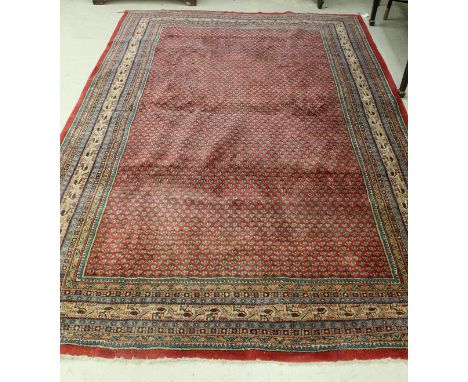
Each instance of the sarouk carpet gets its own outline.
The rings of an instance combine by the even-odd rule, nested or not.
[[[364,359],[388,357],[406,358],[407,351],[407,140],[406,114],[387,69],[359,15],[276,14],[243,14],[196,11],[126,11],[61,135],[61,353],[130,358],[199,357],[234,359],[268,359],[292,361]]]

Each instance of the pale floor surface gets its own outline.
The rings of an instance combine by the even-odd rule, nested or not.
[[[136,360],[128,361],[124,360],[92,359],[84,357],[61,357],[61,382],[204,382],[308,382],[400,382],[407,381],[407,361],[389,360],[332,362],[302,363],[288,363],[264,361],[227,361],[188,359],[180,360],[158,360],[144,361]]]
[[[360,381],[399,382],[407,381],[407,362],[398,360],[306,363],[298,364],[271,362],[251,362],[204,360],[168,360],[134,361],[94,359],[83,357],[61,357],[61,382],[111,382],[203,381],[216,380],[228,382],[233,381],[277,382],[281,381],[346,382]],[[284,12],[337,13],[370,14],[372,0],[327,0],[323,9],[319,11],[315,0],[198,0],[198,7],[188,7],[180,0],[165,1],[149,0],[108,0],[104,6],[94,6],[91,0],[61,0],[61,127],[63,127],[76,102],[88,78],[105,47],[123,11],[129,9],[190,9],[250,12]],[[394,3],[387,21],[382,20],[385,5],[379,7],[375,27],[368,27],[398,87],[407,61],[407,5]],[[407,97],[403,101],[407,106]]]

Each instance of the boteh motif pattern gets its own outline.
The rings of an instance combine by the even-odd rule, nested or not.
[[[164,350],[237,351],[256,350],[289,354],[330,354],[334,360],[347,352],[377,356],[404,356],[407,343],[407,144],[406,113],[394,95],[394,88],[359,16],[337,16],[306,14],[240,14],[205,12],[133,11],[125,14],[67,126],[61,147],[61,304],[62,351],[73,353],[74,349],[132,352],[132,356],[159,356]]]

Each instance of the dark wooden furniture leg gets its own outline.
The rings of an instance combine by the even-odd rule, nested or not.
[[[375,17],[376,19],[377,9],[379,5],[380,1],[381,0],[373,0],[373,2],[371,14],[369,22],[370,25],[373,26],[375,25]]]
[[[318,9],[322,9],[324,2],[324,0],[318,0],[317,5],[318,5]]]
[[[103,5],[105,2],[105,0],[93,0],[93,4],[96,5]]]
[[[185,0],[185,3],[190,6],[196,6],[196,0]]]
[[[393,0],[388,0],[385,12],[383,18],[385,20],[387,20],[390,9],[392,5]]]
[[[403,76],[398,92],[401,97],[404,97],[406,94],[406,90],[408,82],[408,62],[407,62]]]

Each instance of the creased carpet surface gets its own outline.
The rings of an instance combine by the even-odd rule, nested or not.
[[[62,353],[131,358],[194,357],[237,359],[272,359],[294,361],[406,357],[407,339],[407,140],[406,113],[387,70],[359,15],[243,14],[196,11],[126,11],[91,77],[61,136],[61,323]]]

